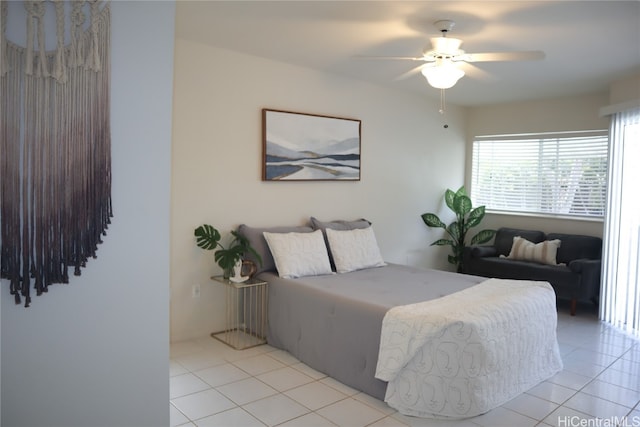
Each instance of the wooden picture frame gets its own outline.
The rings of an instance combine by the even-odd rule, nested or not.
[[[262,181],[360,181],[361,120],[268,109],[262,109],[263,156]]]

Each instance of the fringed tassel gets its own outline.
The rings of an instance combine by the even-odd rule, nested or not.
[[[71,40],[69,62],[69,66],[74,67],[84,65],[83,36],[83,26],[85,19],[85,14],[83,10],[84,1],[72,1],[71,24]]]
[[[33,75],[34,55],[33,47],[34,43],[34,36],[33,21],[37,20],[37,40],[39,52],[38,59],[38,68],[40,75],[45,77],[49,75],[47,68],[46,49],[44,39],[44,15],[46,10],[44,0],[36,1],[25,1],[25,8],[27,12],[27,44],[26,71],[27,75]]]
[[[46,53],[45,37],[44,24],[45,4],[44,0],[43,0],[36,3],[37,5],[36,9],[37,13],[38,29],[37,27],[38,55],[38,66],[39,72],[38,76],[45,77],[49,77],[48,65]]]
[[[27,40],[25,64],[25,72],[28,76],[33,74],[33,47],[34,43],[33,26],[33,22],[35,14],[35,8],[34,4],[37,2],[31,1],[25,1],[24,5],[27,12],[27,20],[26,24],[27,28]]]
[[[31,302],[30,288],[39,295],[47,291],[51,283],[68,283],[70,267],[78,276],[89,258],[95,258],[97,248],[113,214],[111,200],[110,89],[110,16],[109,3],[100,11],[100,0],[91,0],[91,27],[84,33],[82,27],[85,17],[82,7],[87,2],[74,2],[71,17],[71,46],[64,47],[62,38],[65,30],[63,0],[54,0],[56,9],[57,52],[49,55],[44,51],[43,1],[31,2],[25,6],[28,12],[28,46],[22,49],[8,42],[7,71],[0,80],[2,95],[0,102],[0,227],[1,256],[0,273],[12,283],[10,290],[17,304],[23,301],[27,308]]]
[[[100,62],[99,41],[98,33],[99,31],[99,8],[100,0],[89,0],[90,6],[90,17],[91,21],[90,30],[90,42],[89,53],[85,65],[86,68],[95,71],[100,71],[101,66]]]
[[[52,75],[59,83],[66,83],[66,58],[64,45],[65,31],[64,0],[55,0],[56,18],[57,46],[53,71]]]
[[[7,53],[8,45],[6,39],[6,31],[8,11],[8,4],[4,1],[0,1],[0,17],[2,30],[0,33],[0,77],[6,76],[8,69],[8,58]]]
[[[0,91],[2,95],[0,99],[0,157],[0,230],[1,250],[0,277],[10,280],[10,292],[14,297],[17,305],[21,303],[21,247],[20,236],[21,230],[20,201],[20,129],[19,125],[20,121],[21,109],[13,107],[20,104],[21,95],[20,87],[24,72],[24,50],[17,49],[13,44],[3,53],[12,66],[7,67],[6,74],[0,77]]]

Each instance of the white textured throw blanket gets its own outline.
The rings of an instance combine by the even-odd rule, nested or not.
[[[556,336],[557,317],[555,292],[547,282],[495,279],[489,279],[473,287],[435,300],[392,308],[386,314],[383,321],[376,377],[388,382],[385,399],[390,406],[407,415],[437,418],[466,418],[484,413],[502,404],[560,371],[562,367]]]

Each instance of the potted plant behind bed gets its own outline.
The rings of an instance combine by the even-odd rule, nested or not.
[[[456,214],[456,220],[448,226],[442,222],[436,214],[432,213],[425,213],[421,215],[424,222],[427,226],[442,228],[449,234],[450,238],[439,239],[431,244],[440,246],[451,245],[453,254],[448,255],[448,262],[457,266],[456,272],[460,273],[464,272],[463,257],[466,235],[470,228],[474,227],[480,224],[485,215],[485,206],[480,206],[473,209],[471,200],[468,196],[463,185],[455,192],[447,188],[445,194],[445,204]],[[486,243],[494,237],[496,230],[489,229],[485,229],[473,236],[470,245]]]
[[[248,252],[253,255],[260,265],[262,265],[262,261],[260,256],[250,244],[247,238],[241,235],[236,231],[230,231],[233,238],[226,249],[220,242],[222,234],[214,227],[208,224],[203,224],[194,230],[197,246],[206,250],[212,250],[219,248],[215,251],[214,256],[215,261],[223,271],[223,277],[227,278],[231,277],[235,264]],[[243,263],[249,263],[254,264],[250,261],[243,261]],[[255,265],[252,265],[252,271],[255,271]],[[248,276],[253,275],[250,272]]]

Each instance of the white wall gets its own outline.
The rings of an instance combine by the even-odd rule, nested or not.
[[[615,104],[640,100],[640,74],[634,74],[621,79],[613,83],[610,87],[609,104]]]
[[[52,285],[46,295],[34,297],[30,309],[14,305],[6,281],[2,281],[1,303],[2,379],[2,426],[83,426],[160,426],[169,424],[169,244],[171,116],[175,3],[167,1],[156,2],[112,1],[112,114],[113,192],[114,218],[95,259],[90,260],[80,277],[72,277],[69,285]]]
[[[480,135],[552,132],[608,129],[608,119],[599,116],[599,109],[608,104],[609,98],[608,92],[580,96],[494,105],[470,108],[468,112],[467,133],[468,137],[467,152],[467,174],[466,181],[470,188],[471,155],[473,136]],[[591,235],[602,237],[603,227],[602,221],[591,221],[509,215],[487,214],[481,228],[497,228],[502,226],[529,229],[537,229],[547,232],[561,232]]]
[[[419,217],[423,212],[441,208],[445,188],[459,186],[463,183],[465,147],[464,117],[461,109],[448,105],[447,118],[449,128],[445,130],[438,109],[438,102],[427,98],[428,85],[423,94],[411,95],[338,76],[206,46],[178,38],[176,45],[173,139],[171,281],[171,340],[175,341],[201,336],[222,328],[224,316],[224,292],[208,278],[219,271],[212,254],[196,247],[192,230],[202,223],[210,223],[225,233],[242,223],[255,226],[302,225],[313,215],[322,220],[367,218],[372,222],[383,256],[387,261],[446,268],[446,251],[428,245],[442,234],[427,228]],[[261,182],[261,108],[268,108],[362,119],[361,182]],[[192,285],[201,284],[201,298],[191,298]]]

